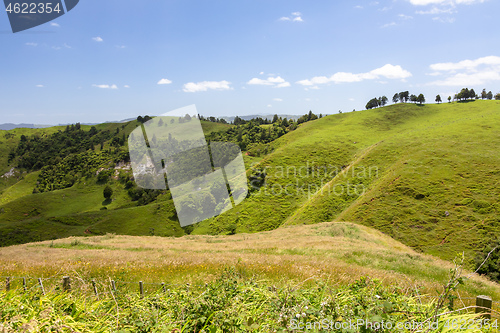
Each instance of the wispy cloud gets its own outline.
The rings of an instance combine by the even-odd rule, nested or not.
[[[272,86],[278,88],[288,87],[292,85],[284,79],[279,76],[275,77],[270,76],[266,79],[254,78],[247,82],[248,85],[261,85]]]
[[[386,28],[394,26],[398,25],[397,24],[397,23],[393,21],[393,22],[388,23],[381,26],[381,28]]]
[[[284,99],[278,98],[274,98],[273,101],[282,102],[283,100]]]
[[[304,21],[301,16],[303,15],[299,12],[294,12],[290,15],[292,16],[285,16],[280,18],[279,20],[282,21],[301,22],[305,22]]]
[[[44,88],[44,85],[40,84],[36,85],[37,88]]]
[[[417,6],[436,5],[452,5],[450,6],[464,4],[469,5],[474,4],[483,3],[487,0],[409,0],[410,3]]]
[[[183,89],[184,92],[199,92],[211,90],[231,90],[234,88],[230,87],[230,82],[224,80],[222,81],[205,81],[196,83],[192,82],[191,82],[184,84]]]
[[[172,82],[171,80],[164,78],[163,78],[156,83],[159,85],[164,85],[171,84]]]
[[[35,47],[39,44],[32,42],[27,42],[29,43],[25,43],[25,45],[33,47]]]
[[[106,84],[98,85],[99,84],[94,84],[91,86],[96,87],[102,89],[110,89],[114,90],[118,89],[117,85],[115,84],[110,85]]]
[[[101,37],[97,36],[98,37],[94,37],[91,39],[97,42],[103,42],[103,39]]]
[[[49,24],[54,27],[60,27],[60,25],[58,23],[52,22]]]
[[[348,72],[338,72],[329,77],[325,76],[319,76],[304,80],[297,81],[299,85],[307,86],[311,88],[330,83],[337,83],[335,84],[343,83],[360,82],[366,80],[372,80],[381,78],[392,79],[405,79],[412,76],[412,74],[398,65],[387,64],[381,67],[365,73],[358,73],[356,74]]]
[[[500,81],[500,57],[496,56],[489,56],[471,60],[467,59],[459,62],[438,63],[430,65],[431,70],[433,70],[432,76],[436,76],[443,75],[443,79],[430,82],[428,85],[447,86],[465,86],[482,85],[492,81]]]

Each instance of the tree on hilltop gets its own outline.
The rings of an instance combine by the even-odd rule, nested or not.
[[[481,99],[483,99],[483,100],[487,98],[487,94],[486,89],[483,89],[481,93]]]
[[[423,94],[422,93],[417,97],[417,101],[421,106],[424,102],[425,104],[425,98]]]
[[[392,99],[393,104],[394,103],[398,103],[399,99],[399,94],[397,93],[395,93]]]
[[[441,96],[439,95],[437,95],[435,100],[438,104],[442,102]]]

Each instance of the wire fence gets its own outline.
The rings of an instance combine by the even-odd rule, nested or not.
[[[0,276],[0,279],[4,281],[4,286],[3,290],[8,291],[40,292],[43,294],[58,292],[66,292],[79,293],[87,295],[93,295],[99,298],[118,293],[136,293],[142,297],[149,295],[167,294],[172,288],[177,290],[182,289],[189,293],[191,291],[207,289],[209,285],[207,283],[203,284],[156,282],[130,281],[114,280],[108,277],[108,280],[98,279],[87,280],[80,277],[58,276],[54,276],[42,278],[38,278],[27,276]],[[500,318],[500,301],[494,301],[490,297],[483,295],[479,295],[475,297],[462,297],[458,294],[449,304],[453,309],[476,308],[476,312],[490,313],[491,317]],[[427,300],[431,301],[436,300],[441,296],[438,295],[416,295],[419,301]],[[269,290],[276,290],[275,286],[269,286]]]

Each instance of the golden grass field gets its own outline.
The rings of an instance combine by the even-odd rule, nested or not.
[[[223,266],[235,266],[246,274],[264,278],[280,285],[318,279],[327,280],[333,285],[345,285],[363,276],[381,280],[385,284],[396,285],[405,289],[418,287],[421,293],[434,295],[442,290],[442,285],[448,280],[448,270],[454,267],[452,263],[419,253],[376,230],[347,222],[338,222],[304,226],[290,226],[267,232],[226,236],[187,236],[176,238],[119,236],[111,235],[88,237],[76,237],[0,248],[0,276],[61,279],[65,274],[86,282],[95,279],[104,283],[110,279],[129,282],[143,281],[147,283],[195,284],[210,281]],[[460,297],[473,297],[479,294],[491,295],[495,301],[500,299],[499,285],[473,274],[460,291]]]

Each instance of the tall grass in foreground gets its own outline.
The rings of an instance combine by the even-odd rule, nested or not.
[[[215,279],[201,288],[176,287],[143,297],[136,293],[107,290],[107,294],[97,296],[77,290],[72,292],[53,291],[44,295],[34,290],[24,293],[20,290],[0,293],[0,332],[207,332],[289,332],[298,327],[311,328],[310,332],[328,331],[333,332],[399,332],[403,331],[420,332],[455,332],[465,323],[467,328],[478,327],[479,320],[473,313],[460,311],[449,311],[445,302],[422,302],[417,290],[412,291],[394,286],[384,285],[379,281],[364,277],[346,286],[331,287],[328,280],[312,280],[277,287],[267,280],[259,280],[234,267],[226,267],[220,271]],[[481,327],[467,332],[497,332],[495,327]],[[341,328],[359,320],[364,322],[352,330]],[[456,285],[458,275],[452,272],[449,285]],[[443,292],[443,298],[448,298],[449,288]],[[381,323],[386,323],[383,329],[377,329]],[[325,324],[334,329],[323,330]],[[414,323],[426,323],[420,327]],[[392,328],[387,327],[390,321]]]

